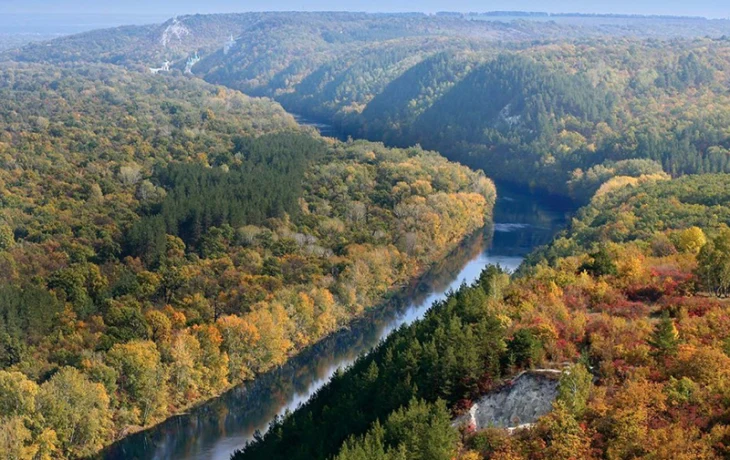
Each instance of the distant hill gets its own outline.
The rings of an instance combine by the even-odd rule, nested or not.
[[[288,13],[284,12],[180,16],[161,24],[100,30],[29,45],[1,56],[20,62],[116,64],[142,72],[187,73],[252,95],[272,97],[290,111],[332,124],[344,133],[404,147],[418,143],[499,178],[585,200],[607,179],[619,173],[644,174],[661,168],[673,175],[709,172],[730,172],[730,139],[723,127],[729,117],[726,84],[730,74],[730,21],[688,17],[516,13],[446,14]],[[621,162],[645,159],[655,163],[632,163]]]

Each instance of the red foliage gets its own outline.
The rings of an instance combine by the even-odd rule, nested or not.
[[[563,294],[563,300],[565,304],[570,310],[577,311],[586,311],[590,303],[590,299],[583,289],[571,285],[566,287]]]
[[[657,280],[660,285],[665,295],[670,296],[677,295],[684,296],[694,294],[697,290],[697,280],[694,274],[690,272],[685,272],[681,271],[675,267],[665,267],[655,267],[651,273],[653,278]]]
[[[558,355],[564,358],[568,359],[578,357],[575,356],[577,349],[580,344],[575,344],[575,347],[572,342],[565,339],[561,338],[556,341],[555,346],[558,352]]]
[[[708,428],[710,424],[710,419],[704,410],[703,410],[695,404],[683,404],[677,407],[669,408],[668,412],[674,420],[680,421],[685,427],[696,427],[704,430]]]
[[[674,296],[672,297],[664,297],[660,303],[662,311],[666,311],[672,316],[677,316],[683,308],[690,317],[701,317],[705,315],[710,311],[715,309],[722,308],[722,303],[717,299],[706,297],[685,297]]]
[[[477,386],[479,394],[483,394],[488,392],[495,388],[495,382],[493,378],[489,373],[485,373],[479,378],[477,382]]]
[[[635,319],[646,316],[650,313],[651,309],[648,305],[640,302],[636,302],[623,298],[618,298],[610,302],[603,302],[595,306],[595,311],[604,312],[613,316]]]
[[[457,401],[454,406],[452,410],[454,415],[458,416],[467,412],[474,404],[472,400],[467,398],[465,398]]]

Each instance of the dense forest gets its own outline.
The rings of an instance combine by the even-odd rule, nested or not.
[[[583,206],[563,233],[529,256],[515,275],[488,266],[474,285],[465,285],[432,307],[424,319],[402,328],[333,379],[299,409],[273,421],[269,430],[236,454],[237,458],[435,459],[726,458],[730,455],[730,341],[727,297],[730,293],[730,21],[655,17],[562,17],[547,21],[474,14],[254,13],[176,17],[162,24],[95,31],[9,49],[0,54],[0,457],[14,460],[88,457],[120,437],[154,424],[275,367],[383,301],[392,292],[423,273],[490,220],[497,191],[488,176],[570,198]],[[562,371],[552,411],[530,426],[510,431],[452,424],[482,396],[505,386],[520,371],[543,366]],[[285,109],[334,125],[343,134],[372,140],[339,142],[297,125]]]
[[[324,64],[289,90],[276,96],[286,108],[334,123],[344,132],[397,145],[419,144],[439,151],[451,159],[487,171],[490,176],[568,196],[583,204],[605,182],[614,177],[639,177],[663,172],[673,175],[730,171],[729,141],[724,129],[727,123],[727,98],[728,41],[720,40],[675,41],[663,47],[658,43],[624,39],[604,41],[564,42],[511,49],[446,41],[409,51],[414,46],[403,41],[389,47],[389,54],[366,47]],[[408,59],[392,61],[398,48],[403,48]],[[325,77],[329,79],[311,87],[311,80]],[[204,78],[230,84],[212,74]],[[414,65],[409,64],[419,55],[423,58]]]
[[[274,422],[267,433],[238,454],[236,458],[435,459],[724,458],[728,453],[727,386],[730,357],[727,307],[730,237],[729,176],[706,175],[628,185],[595,197],[559,239],[531,260],[518,277],[509,278],[496,267],[488,267],[474,285],[463,287],[435,306],[424,319],[395,333],[375,351],[335,377],[316,397],[293,413]],[[562,374],[552,411],[532,426],[508,434],[504,429],[490,428],[483,430],[452,426],[451,419],[467,410],[478,396],[498,387],[503,379],[524,368],[565,363],[576,363]]]
[[[288,110],[334,124],[343,133],[404,147],[417,143],[496,178],[570,197],[583,205],[605,181],[615,177],[639,177],[664,172],[674,177],[684,174],[730,172],[727,101],[730,22],[680,18],[622,18],[622,28],[613,23],[617,18],[598,16],[583,20],[530,21],[520,17],[403,14],[381,15],[354,13],[255,13],[250,14],[179,17],[160,25],[97,31],[54,40],[47,44],[32,44],[1,56],[20,62],[111,63],[146,72],[170,60],[172,74],[185,72],[253,95],[274,97]],[[188,57],[200,57],[187,68]]]
[[[330,82],[316,90],[316,98],[306,84],[319,70],[277,97],[289,109],[335,123],[343,132],[400,145],[418,144],[438,150],[451,159],[484,170],[493,177],[564,195],[583,203],[608,179],[625,176],[638,178],[663,172],[672,175],[730,171],[729,141],[724,129],[727,119],[726,85],[728,64],[728,41],[720,40],[675,41],[666,46],[624,38],[620,40],[555,43],[507,50],[484,46],[444,43],[439,51],[420,50],[423,60],[403,71],[406,62],[391,63],[387,57],[364,55],[348,68],[347,57],[340,58],[346,68],[329,76]],[[391,81],[377,85],[347,78],[350,71],[363,75],[363,64],[372,60],[380,63],[368,75]],[[409,48],[404,42],[393,46]]]
[[[276,104],[199,81],[171,76],[160,78],[108,66],[56,67],[9,63],[0,70],[0,411],[0,458],[60,458],[88,456],[121,436],[147,426],[285,362],[292,355],[379,304],[385,295],[422,273],[490,219],[496,189],[486,177],[419,148],[393,149],[366,142],[336,143],[299,126]]]

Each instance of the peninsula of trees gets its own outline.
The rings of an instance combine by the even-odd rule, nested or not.
[[[273,422],[270,430],[235,456],[242,459],[524,459],[727,458],[730,452],[730,320],[727,297],[730,293],[730,21],[655,17],[566,17],[556,21],[488,15],[323,13],[256,13],[182,16],[161,24],[88,32],[0,53],[0,457],[26,459],[74,458],[91,455],[109,443],[267,371],[376,305],[390,292],[420,274],[490,220],[496,193],[490,177],[567,197],[582,206],[564,233],[533,253],[512,277],[495,266],[433,307],[424,319],[400,330],[333,380],[297,411]],[[482,396],[525,368],[566,365],[552,411],[533,426],[515,431],[458,429],[450,423]],[[334,125],[343,134],[385,143],[328,140],[299,125],[283,109]]]
[[[9,63],[0,68],[0,328],[0,458],[74,458],[90,455],[121,436],[152,424],[285,362],[302,348],[330,334],[447,255],[460,241],[489,222],[496,194],[493,184],[483,175],[418,148],[391,149],[369,142],[338,143],[301,128],[277,104],[199,81],[174,77],[158,78],[109,66],[55,67]]]

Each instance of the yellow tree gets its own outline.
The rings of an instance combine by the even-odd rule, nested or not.
[[[186,401],[194,400],[200,396],[199,388],[201,384],[203,372],[201,368],[201,347],[197,338],[186,330],[178,333],[172,340],[170,348],[170,389],[172,392],[174,401],[178,404],[185,404]]]
[[[73,368],[65,367],[41,386],[37,396],[37,406],[45,425],[56,433],[59,447],[67,456],[74,457],[88,456],[101,448],[109,440],[112,430],[111,411],[109,405],[109,398],[103,385],[89,381],[82,373]]]
[[[206,395],[216,394],[229,385],[228,376],[228,367],[229,363],[227,354],[221,352],[221,347],[223,340],[219,329],[212,325],[196,325],[192,329],[196,336],[200,345],[200,361],[202,365],[201,388],[201,392]]]
[[[222,340],[221,349],[228,355],[229,377],[232,382],[239,382],[253,377],[256,364],[253,351],[261,339],[258,328],[249,320],[233,315],[226,315],[218,319],[216,325],[220,332]]]
[[[679,251],[684,252],[688,252],[694,254],[698,254],[702,248],[707,243],[707,239],[702,229],[696,226],[693,226],[681,231],[676,234],[676,246]]]
[[[166,413],[167,383],[166,375],[160,360],[160,355],[154,342],[148,341],[132,341],[127,343],[114,345],[107,354],[106,358],[109,364],[117,370],[119,387],[122,391],[122,399],[128,408],[133,410],[138,416],[137,422],[143,425],[147,424],[151,418]]]

